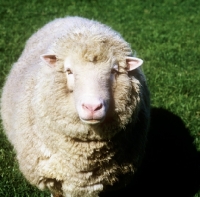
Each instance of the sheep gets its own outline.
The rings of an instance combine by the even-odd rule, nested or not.
[[[33,34],[27,42],[24,50],[18,60],[12,67],[3,88],[1,99],[1,113],[2,121],[6,135],[15,149],[20,170],[28,181],[42,190],[48,188],[53,196],[76,197],[98,197],[101,192],[120,188],[128,184],[141,162],[144,154],[146,138],[149,124],[150,104],[150,97],[145,77],[141,69],[142,59],[135,57],[129,44],[124,40],[120,34],[109,27],[96,21],[78,17],[69,17],[59,18],[50,22]]]

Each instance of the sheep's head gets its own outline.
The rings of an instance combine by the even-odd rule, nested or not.
[[[134,57],[126,57],[126,66],[125,70],[119,67],[119,63],[115,59],[111,58],[107,59],[106,62],[99,61],[97,56],[88,59],[88,57],[84,59],[83,58],[77,59],[76,55],[71,54],[70,56],[65,58],[64,63],[64,71],[66,74],[67,82],[67,86],[74,98],[76,107],[79,117],[84,123],[89,124],[95,124],[102,123],[105,119],[109,110],[110,106],[113,105],[113,91],[117,83],[116,81],[120,74],[123,75],[141,66],[143,61],[141,59]],[[57,59],[56,55],[50,54],[45,54],[41,56],[42,60],[46,62],[50,67],[55,68]]]
[[[41,86],[41,92],[45,88],[48,95],[44,95],[46,101],[50,96],[54,101],[54,106],[50,107],[52,100],[42,104],[47,106],[42,110],[47,112],[49,118],[48,123],[53,125],[52,126],[65,132],[71,137],[75,137],[81,139],[109,139],[122,129],[137,116],[138,108],[138,103],[140,99],[140,79],[136,79],[134,75],[140,73],[140,67],[143,61],[141,59],[131,56],[132,52],[130,46],[117,34],[112,32],[108,37],[105,33],[100,34],[98,30],[96,33],[92,32],[69,34],[64,35],[55,40],[51,45],[46,54],[41,55],[42,61],[52,73],[51,79],[46,76],[41,77],[46,79],[46,85]],[[56,79],[57,83],[53,83]]]

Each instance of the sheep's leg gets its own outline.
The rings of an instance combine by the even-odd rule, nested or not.
[[[51,193],[51,197],[64,197],[63,194],[62,189],[62,185],[60,181],[57,181],[54,179],[45,178],[42,180],[43,182],[49,190]]]

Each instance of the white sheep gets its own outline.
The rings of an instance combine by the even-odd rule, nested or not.
[[[29,39],[21,56],[13,66],[4,86],[1,101],[1,115],[5,131],[16,152],[21,171],[29,182],[41,189],[49,188],[53,196],[76,197],[97,197],[101,191],[105,191],[111,188],[117,188],[127,184],[140,163],[144,153],[146,134],[148,129],[150,105],[148,91],[145,78],[140,68],[142,60],[133,56],[130,46],[119,34],[108,27],[95,21],[77,17],[67,17],[54,20],[43,27]]]

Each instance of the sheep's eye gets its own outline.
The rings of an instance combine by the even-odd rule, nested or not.
[[[66,71],[68,75],[71,74],[73,74],[71,70],[68,68]]]

